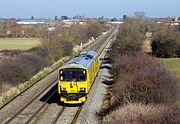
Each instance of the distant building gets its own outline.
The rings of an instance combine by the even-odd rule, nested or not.
[[[78,24],[84,26],[82,25],[87,25],[87,20],[77,19],[69,19],[67,20],[63,20],[64,26],[65,27],[71,27],[71,25],[73,25],[76,24],[74,25]]]
[[[120,21],[111,21],[108,23],[115,24],[121,24],[125,22]]]
[[[180,17],[175,17],[174,20],[176,22],[180,22]]]
[[[47,30],[48,31],[50,32],[55,31],[55,27],[48,27]]]
[[[43,24],[47,21],[44,19],[18,19],[17,22],[17,24],[24,25],[34,25],[39,24]]]
[[[87,25],[87,21],[81,21],[80,20],[79,25]]]

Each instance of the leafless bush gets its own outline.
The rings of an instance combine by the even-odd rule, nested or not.
[[[41,43],[42,47],[46,49],[47,50],[49,59],[54,62],[55,61],[59,60],[60,58],[64,56],[69,55],[72,53],[73,44],[63,37],[59,36],[58,32],[53,32],[51,35],[50,33],[48,38],[43,38],[41,41]]]
[[[122,74],[126,73],[130,73],[136,69],[138,69],[144,66],[158,64],[156,60],[153,58],[149,56],[144,52],[143,51],[139,51],[139,52],[130,53],[126,53],[122,55],[119,55],[114,58],[113,57],[112,69],[111,73],[112,73],[115,79],[118,78],[119,75]]]
[[[29,53],[20,53],[22,54],[18,54],[15,56],[10,56],[10,58],[5,60],[6,61],[2,61],[0,67],[0,82],[7,82],[13,85],[16,85],[25,81],[31,78],[31,76],[32,76],[45,66],[45,62],[41,59],[41,57],[35,54]]]
[[[116,81],[116,82],[113,87],[113,95],[119,100],[124,102],[125,103],[139,102],[150,103],[157,103],[172,104],[176,102],[177,88],[177,82],[174,77],[169,74],[162,66],[156,65],[147,65],[143,67],[135,70],[131,73],[126,73],[119,77],[118,78]]]
[[[179,55],[180,41],[180,35],[179,31],[175,31],[169,28],[168,30],[163,30],[156,32],[155,36],[153,38],[151,46],[152,46],[152,54],[157,57],[171,58],[174,57],[180,57]]]
[[[176,100],[177,92],[177,84],[176,80],[170,73],[166,71],[162,65],[154,58],[141,51],[142,52],[128,53],[127,53],[123,55],[116,56],[116,58],[113,58],[113,66],[111,72],[113,74],[114,80],[112,86],[111,104],[109,108],[103,109],[98,113],[100,117],[104,116],[118,108],[118,107],[128,103],[138,102],[142,102],[147,104],[152,103],[174,104]]]
[[[161,104],[155,105],[146,105],[138,103],[132,103],[134,104],[129,104],[122,107],[113,112],[109,115],[104,118],[103,123],[122,124],[179,124],[180,122],[180,109],[174,106],[170,106]]]
[[[148,55],[142,51],[143,31],[141,27],[139,27],[143,25],[136,25],[132,22],[128,22],[120,28],[119,33],[117,39],[112,46],[111,54],[112,64],[112,68],[111,72],[113,76],[114,80],[112,86],[111,96],[110,100],[111,103],[108,108],[102,108],[100,112],[97,114],[101,121],[102,119],[104,123],[108,123],[137,124],[151,124],[155,123],[160,124],[168,124],[170,123],[175,124],[180,123],[180,110],[171,105],[175,105],[176,99],[178,93],[178,89],[177,80],[167,71],[164,68],[156,59]],[[137,104],[134,103],[142,103],[145,105]],[[116,109],[120,107],[120,109]]]
[[[116,57],[117,55],[121,54],[121,55],[128,52],[128,53],[133,52],[131,53],[136,52],[142,49],[143,40],[145,39],[144,34],[144,33],[141,28],[142,24],[137,22],[138,21],[133,21],[129,20],[125,22],[119,29],[118,35],[115,42],[113,43],[112,48],[111,55],[112,57]]]

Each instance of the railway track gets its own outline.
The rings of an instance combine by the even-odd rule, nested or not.
[[[57,91],[57,88],[55,88],[52,92],[46,99],[44,102],[41,102],[39,99],[44,95],[51,89],[54,87],[56,87],[55,84],[56,86],[57,79],[55,79],[46,87],[42,90],[31,100],[14,114],[10,116],[4,121],[3,122],[4,124],[8,123],[6,124],[12,123],[10,124],[17,123],[23,123],[28,124],[32,122],[33,120],[40,112],[42,110],[48,106],[47,101],[50,100]],[[72,113],[73,113],[71,119],[69,119],[71,124],[75,124],[77,120],[83,106],[84,105],[79,105],[81,106],[75,107],[73,108],[73,112],[70,111],[72,111],[72,107],[70,107],[62,106],[60,110],[57,114],[55,118],[53,119],[52,124],[59,122],[58,120],[63,120],[62,118],[63,114],[70,113],[68,112],[69,110],[71,114]],[[106,46],[106,45],[109,41],[113,34],[113,30],[112,30],[104,37],[103,37],[100,39],[95,43],[94,43],[89,47],[86,49],[94,50],[98,52],[98,55],[100,55],[103,50]],[[105,44],[104,41],[104,40],[106,40]],[[102,48],[99,50],[97,49]],[[32,109],[33,108],[35,109]]]
[[[50,96],[48,96],[48,98],[44,101],[46,102],[39,102],[39,98],[40,100],[41,98],[44,94],[45,93],[47,92],[54,87],[57,79],[55,80],[53,85],[51,84],[49,85],[45,88],[30,101],[17,112],[4,122],[5,124],[8,123],[6,124],[12,123],[16,123],[14,124],[19,123],[19,119],[20,119],[22,123],[26,123],[26,124],[30,123],[33,118],[45,107],[46,107],[47,103],[46,103],[49,99],[53,98],[52,97],[55,93],[56,91],[57,93],[57,89],[54,90]],[[33,110],[32,109],[30,105],[36,106],[38,107],[35,111],[34,110],[32,115],[31,113],[32,111],[29,112],[29,109]],[[28,113],[29,118],[27,117],[23,119],[22,120],[24,114],[26,116]]]
[[[77,120],[83,106],[82,104],[78,107],[73,108],[73,109],[73,113],[72,110],[69,109],[72,109],[72,108],[69,107],[69,108],[65,106],[62,107],[54,119],[51,124],[58,124],[59,123],[64,124],[68,123],[66,124],[76,124]],[[70,113],[71,112],[71,115],[65,113]]]

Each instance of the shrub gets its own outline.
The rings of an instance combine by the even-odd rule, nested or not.
[[[5,60],[1,62],[0,67],[0,82],[7,82],[13,85],[16,85],[25,81],[31,78],[31,76],[32,76],[45,66],[46,64],[41,58],[41,57],[35,54],[29,53],[20,53],[15,55],[9,56],[9,59],[5,59]]]
[[[146,28],[142,29],[141,25],[134,25],[135,23],[130,22],[126,23],[120,27],[117,39],[113,44],[111,52],[112,66],[111,75],[112,73],[114,81],[112,85],[109,89],[110,93],[107,94],[110,96],[108,107],[103,107],[97,115],[102,123],[107,123],[138,124],[150,124],[154,123],[163,124],[170,123],[175,124],[180,122],[180,110],[175,107],[176,100],[178,92],[178,88],[177,81],[156,59],[148,55],[141,50],[144,32]],[[135,31],[132,29],[137,29]],[[138,103],[144,104],[142,105]]]
[[[112,58],[113,61],[112,65],[112,69],[111,73],[113,74],[114,78],[114,79],[119,78],[117,77],[121,74],[128,73],[130,73],[136,69],[138,69],[146,65],[157,64],[157,61],[153,58],[149,56],[144,52],[143,51],[139,51],[139,52],[130,53],[126,53],[122,55],[117,55],[116,57]]]
[[[146,105],[138,103],[132,103],[134,104],[129,104],[122,107],[113,112],[109,115],[104,118],[103,123],[122,124],[179,124],[180,122],[180,109],[175,106],[171,106],[160,104],[156,105],[150,104],[151,105]]]
[[[176,56],[180,57],[179,55],[180,41],[180,33],[176,31],[168,30],[163,30],[165,31],[160,31],[157,33],[156,34],[153,38],[151,46],[152,46],[152,54],[157,57],[163,57],[167,58],[172,57],[178,57]]]
[[[111,104],[109,108],[105,109],[102,109],[98,115],[103,116],[109,113],[124,104],[136,102],[142,102],[147,104],[152,103],[174,104],[176,100],[177,92],[177,84],[176,80],[170,73],[166,71],[162,65],[154,58],[141,51],[140,52],[132,53],[127,53],[123,55],[116,56],[113,60],[111,73],[112,73],[114,80],[112,86]],[[104,113],[105,111],[105,114],[101,114]]]
[[[142,25],[131,21],[126,21],[119,29],[118,35],[115,42],[114,42],[112,46],[112,50],[111,55],[113,56],[112,58],[120,54],[122,55],[123,54],[127,52],[129,53],[132,52],[136,52],[142,49],[142,47],[143,41],[145,37],[143,36],[145,36],[141,30],[140,25]]]
[[[154,65],[147,65],[138,69],[137,67],[132,73],[126,73],[118,77],[113,87],[113,94],[118,100],[119,101],[123,101],[123,103],[143,102],[147,104],[150,103],[155,103],[172,104],[176,102],[177,88],[177,82],[174,77],[169,74],[161,65],[156,64]]]
[[[59,60],[60,58],[71,54],[72,52],[73,44],[65,39],[64,37],[58,36],[60,35],[56,32],[52,32],[54,33],[50,34],[48,38],[44,38],[41,40],[42,48],[43,46],[46,50],[47,48],[48,54],[48,56],[50,60],[54,62],[55,61]]]
[[[48,50],[47,48],[42,46],[37,46],[39,47],[35,47],[29,50],[26,51],[29,53],[36,54],[36,55],[41,57],[41,58],[47,65],[51,65],[53,62],[54,61],[50,61],[48,55],[49,55]]]
[[[100,34],[101,36],[102,30],[103,32],[104,25],[96,21],[90,21],[87,27],[86,34],[88,37],[92,37],[97,38]]]

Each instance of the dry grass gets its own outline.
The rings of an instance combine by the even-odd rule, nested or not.
[[[0,86],[0,90],[1,88],[0,92],[0,96],[3,95],[14,86],[6,82],[2,82]]]

